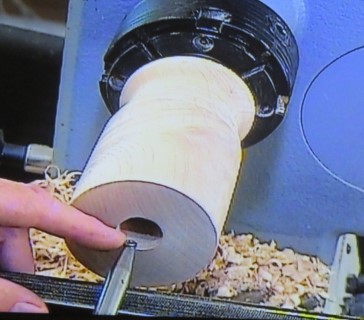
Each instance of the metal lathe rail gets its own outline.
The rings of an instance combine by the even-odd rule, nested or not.
[[[359,319],[359,318],[347,316],[343,317],[319,314],[300,312],[290,310],[251,305],[215,299],[175,294],[171,294],[132,290],[128,290],[124,303],[119,311],[119,314],[130,314],[148,316],[168,316],[230,318],[243,319],[296,320],[301,319],[313,319],[317,320],[336,319]],[[98,301],[102,288],[102,284],[98,284],[60,279],[41,276],[11,273],[5,272],[0,272],[0,277],[10,280],[16,283],[20,284],[34,292],[44,299],[50,306],[54,305],[63,306],[67,308],[77,308],[93,310]]]

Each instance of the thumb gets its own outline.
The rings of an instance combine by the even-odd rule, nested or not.
[[[33,293],[27,289],[19,285],[4,279],[0,279],[0,312],[10,312],[33,313],[48,313],[48,310],[44,302],[37,296]]]

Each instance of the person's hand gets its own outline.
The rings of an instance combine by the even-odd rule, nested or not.
[[[119,248],[125,241],[125,235],[115,229],[108,227],[95,218],[87,215],[70,206],[64,204],[50,196],[46,191],[34,184],[26,184],[0,179],[0,270],[27,273],[34,273],[34,263],[28,236],[28,228],[33,227],[61,237],[69,238],[79,243],[96,249],[105,250]],[[43,313],[48,312],[46,305],[41,299],[29,290],[11,282],[0,278],[0,312],[32,312]]]

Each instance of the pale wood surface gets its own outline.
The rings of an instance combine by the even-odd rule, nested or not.
[[[137,253],[132,285],[161,285],[186,280],[192,277],[210,262],[215,252],[219,237],[226,219],[242,158],[241,141],[249,132],[254,120],[254,99],[246,84],[232,71],[214,62],[205,59],[192,57],[174,57],[159,60],[148,64],[136,72],[128,81],[120,99],[121,109],[110,119],[94,149],[76,189],[73,206],[100,219],[111,226],[116,226],[129,218],[138,217],[149,219],[158,224],[163,233],[163,238],[154,249]],[[105,274],[117,253],[99,253],[69,243],[71,250],[80,261],[98,273]]]

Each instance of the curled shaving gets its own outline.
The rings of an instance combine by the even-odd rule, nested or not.
[[[249,292],[259,292],[261,296],[261,304],[270,306],[297,309],[302,309],[302,300],[307,297],[315,299],[320,302],[313,311],[322,311],[322,307],[327,295],[330,269],[316,257],[299,254],[290,249],[278,249],[276,242],[262,243],[251,234],[244,234],[236,235],[232,232],[221,236],[217,252],[212,262],[191,280],[168,287],[150,288],[138,288],[148,290],[180,293],[231,299],[237,299],[241,294]],[[92,282],[102,282],[103,278],[95,274],[78,262],[68,249],[64,240],[35,229],[30,229],[30,236],[35,264],[36,274]],[[32,182],[46,189],[55,197],[65,203],[70,204],[76,183],[82,172],[70,171],[60,172],[59,168],[51,166],[46,169],[44,179]]]

